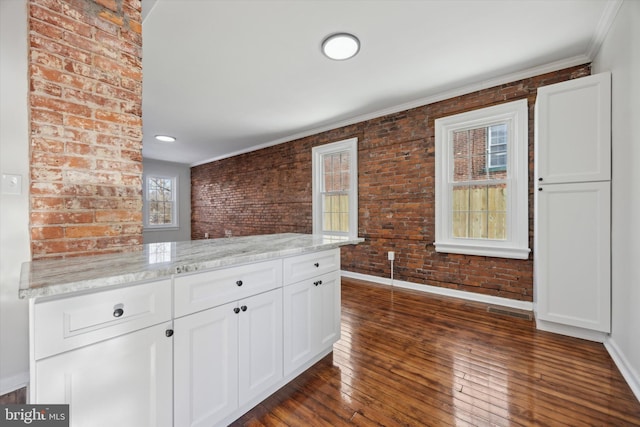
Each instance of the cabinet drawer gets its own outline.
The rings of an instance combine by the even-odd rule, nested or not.
[[[181,276],[175,278],[174,300],[175,316],[178,317],[224,304],[239,299],[244,298],[282,286],[282,260],[278,260],[264,262]]]
[[[94,343],[163,322],[171,320],[171,280],[154,282],[59,299],[33,303],[34,338],[34,355],[36,360]]]
[[[340,269],[340,248],[320,252],[316,252],[284,259],[283,267],[284,269],[284,283],[287,285],[334,271]]]

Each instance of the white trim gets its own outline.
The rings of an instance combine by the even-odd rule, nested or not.
[[[322,217],[322,210],[321,189],[323,188],[324,174],[323,159],[325,155],[347,151],[349,154],[349,167],[350,177],[348,195],[349,199],[349,228],[348,237],[357,238],[358,232],[358,137],[347,139],[314,147],[312,149],[312,220],[313,234],[328,234],[323,230]]]
[[[471,301],[529,311],[533,310],[533,302],[515,300],[507,298],[487,295],[429,285],[389,279],[370,275],[341,270],[341,275],[348,278],[363,280],[383,285],[392,286],[433,294],[457,298]]]
[[[542,320],[538,317],[536,311],[536,328],[539,330],[550,332],[562,335],[569,336],[586,340],[602,343],[607,339],[607,333],[570,325],[568,325]]]
[[[179,214],[179,176],[177,175],[155,174],[151,173],[149,174],[143,174],[143,231],[174,231],[180,229]],[[172,223],[170,224],[153,225],[148,223],[149,219],[148,181],[151,178],[170,179],[172,182],[172,198],[173,208]]]
[[[461,254],[466,255],[486,256],[493,257],[517,259],[528,259],[531,252],[529,248],[508,247],[492,247],[484,244],[485,242],[479,240],[480,244],[476,245],[472,243],[466,244],[462,243],[438,242],[436,247],[437,252]],[[471,239],[461,239],[466,241]]]
[[[604,342],[605,347],[624,378],[630,387],[636,397],[640,402],[640,374],[636,372],[631,364],[617,345],[612,337],[609,336]]]
[[[590,59],[589,62],[593,61],[600,49],[612,25],[623,2],[623,0],[609,0],[607,3],[598,23],[593,37],[587,49],[587,55]]]
[[[448,90],[426,97],[407,102],[369,113],[356,116],[343,120],[296,133],[274,140],[255,145],[250,147],[199,161],[189,164],[193,167],[255,151],[313,135],[385,116],[442,101],[492,87],[513,82],[572,67],[589,63],[593,58],[584,54],[515,72],[505,74],[501,76],[466,85],[456,89]]]
[[[0,396],[10,393],[24,387],[28,386],[30,376],[28,371],[27,371],[8,377],[4,378],[0,378]]]
[[[435,165],[436,251],[441,252],[521,259],[527,259],[529,255],[528,184],[529,161],[528,156],[528,99],[519,100],[435,119]],[[507,177],[500,180],[507,185],[507,240],[461,238],[457,238],[452,235],[452,209],[453,161],[453,133],[457,131],[491,126],[497,123],[504,123],[508,125],[510,142],[507,154]],[[478,181],[479,185],[490,181]]]

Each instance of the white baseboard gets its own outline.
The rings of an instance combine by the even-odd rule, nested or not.
[[[604,345],[616,365],[638,400],[640,402],[640,375],[635,370],[621,351],[615,342],[613,338],[610,337],[604,341]]]
[[[28,386],[29,380],[29,372],[24,372],[5,378],[0,378],[0,396],[7,394],[24,387]]]
[[[453,297],[472,301],[524,310],[533,311],[533,302],[515,300],[507,298],[493,296],[464,291],[428,285],[413,283],[405,281],[395,280],[364,274],[351,272],[342,270],[341,275],[348,278],[363,280],[385,285],[408,289],[445,296]]]
[[[608,336],[608,334],[604,332],[596,331],[583,328],[560,324],[558,323],[542,320],[536,317],[536,326],[538,330],[545,331],[577,338],[596,342],[600,343],[604,343]]]

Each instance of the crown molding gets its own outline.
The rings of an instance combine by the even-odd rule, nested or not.
[[[362,115],[355,116],[350,118],[307,130],[240,150],[189,164],[193,167],[220,160],[255,151],[342,127],[374,119],[407,110],[419,107],[496,86],[579,65],[591,62],[587,55],[578,55],[573,57],[511,73],[505,74],[495,78],[483,80],[454,89],[445,91],[432,95]]]
[[[587,49],[587,57],[589,58],[589,62],[593,61],[593,60],[599,51],[616,17],[619,10],[625,0],[609,0],[607,3],[598,23],[593,37]]]

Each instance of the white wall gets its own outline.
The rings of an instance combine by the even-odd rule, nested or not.
[[[640,204],[640,0],[626,0],[622,5],[610,30],[592,65],[592,73],[610,70],[612,74],[612,299],[612,334],[606,345],[639,400],[640,397]]]
[[[190,165],[162,161],[150,159],[143,159],[143,174],[144,178],[148,174],[169,177],[176,176],[178,180],[178,220],[179,224],[178,229],[168,230],[162,230],[144,229],[143,236],[144,243],[153,243],[171,241],[185,241],[191,239],[191,184]]]
[[[18,300],[18,287],[21,264],[30,259],[29,238],[29,207],[28,192],[29,170],[29,147],[27,99],[28,93],[27,66],[28,51],[27,42],[27,11],[26,0],[16,0],[8,1],[0,0],[0,170],[2,174],[13,174],[22,176],[21,195],[0,195],[0,396],[23,386],[28,382],[28,306],[26,300]]]

